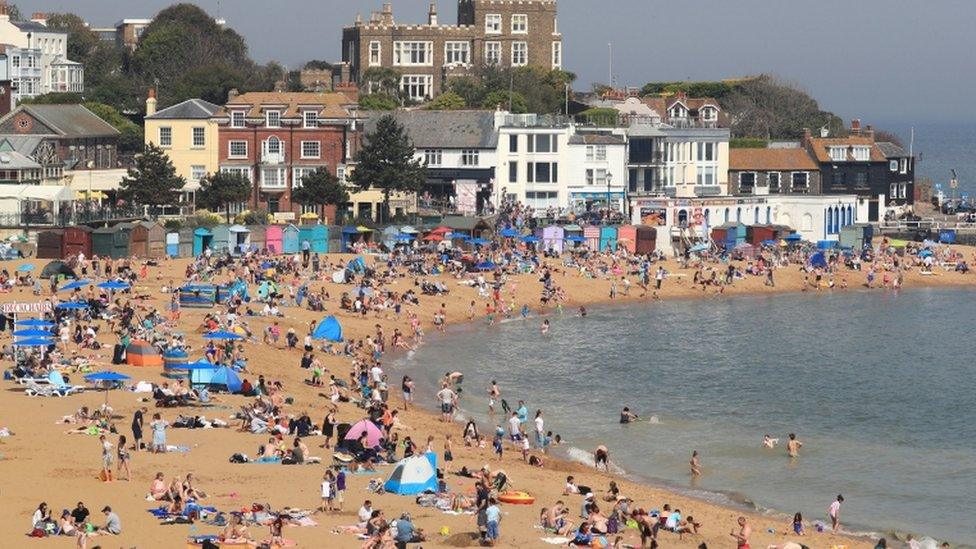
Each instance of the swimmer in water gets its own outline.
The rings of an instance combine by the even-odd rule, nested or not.
[[[787,444],[788,455],[790,458],[794,458],[798,457],[800,448],[803,448],[803,443],[799,441],[794,433],[789,433],[789,441]]]
[[[578,313],[580,317],[585,317],[587,316],[587,312],[585,307],[581,306],[579,308],[579,313]]]
[[[692,475],[697,477],[701,475],[701,464],[699,454],[696,449],[692,455],[690,463],[691,471]]]
[[[625,424],[638,420],[638,415],[631,412],[629,407],[624,407],[620,415],[620,423]]]
[[[771,449],[775,447],[778,443],[780,439],[771,437],[767,434],[763,436],[762,446],[765,448]]]
[[[550,323],[548,319],[545,319],[542,324],[541,327],[541,333],[544,335],[548,333],[550,327]]]
[[[596,449],[594,455],[594,462],[596,470],[600,470],[602,464],[604,471],[609,472],[609,452],[606,446],[600,444]]]

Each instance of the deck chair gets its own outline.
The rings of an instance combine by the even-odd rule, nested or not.
[[[61,391],[54,387],[49,385],[45,386],[38,385],[37,383],[31,381],[27,383],[27,387],[24,393],[31,397],[38,396],[50,397],[53,396],[64,396]]]

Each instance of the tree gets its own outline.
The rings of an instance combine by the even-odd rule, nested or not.
[[[366,111],[390,111],[395,110],[399,107],[399,103],[395,98],[384,93],[372,93],[374,94],[361,95],[359,101],[359,107]]]
[[[403,126],[392,115],[386,114],[377,121],[375,130],[366,135],[365,144],[356,155],[357,165],[350,178],[351,184],[361,190],[373,188],[381,190],[384,196],[382,221],[389,208],[389,200],[391,192],[417,193],[426,182],[426,169],[420,160],[414,158],[414,147]]]
[[[291,195],[292,201],[305,205],[315,205],[321,207],[327,205],[336,205],[343,204],[349,201],[349,194],[346,188],[331,171],[324,167],[302,177],[301,186],[294,188]]]
[[[369,93],[383,93],[395,98],[399,98],[400,88],[401,74],[393,68],[373,67],[365,70],[362,76],[363,88]]]
[[[159,147],[149,143],[145,148],[143,153],[137,156],[135,166],[129,169],[127,176],[122,178],[119,193],[124,199],[138,204],[156,207],[173,204],[178,201],[180,191],[186,185],[183,177],[177,175],[175,168],[170,160]]]
[[[456,93],[449,91],[438,96],[425,106],[430,110],[461,110],[467,107],[465,100],[461,96]]]
[[[502,90],[498,90],[488,94],[481,103],[481,107],[485,109],[495,109],[500,108],[516,114],[529,113],[525,98],[521,93],[512,91]]]
[[[237,173],[223,172],[218,172],[213,174],[209,174],[200,181],[200,190],[196,195],[197,204],[212,211],[225,210],[227,222],[230,223],[230,205],[246,201],[250,195],[252,188],[251,183],[243,176]]]

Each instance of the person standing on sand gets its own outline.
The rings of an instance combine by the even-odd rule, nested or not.
[[[442,389],[437,394],[438,399],[440,400],[442,417],[441,418],[441,422],[449,422],[452,420],[456,401],[456,394],[450,388],[447,382],[442,384]]]
[[[136,452],[142,450],[142,439],[144,420],[144,414],[148,411],[146,407],[142,407],[137,409],[133,416],[131,427],[133,435],[133,448]]]
[[[692,476],[697,477],[701,475],[701,464],[698,451],[694,450],[692,455],[690,463],[691,471]]]
[[[841,527],[840,518],[840,509],[841,505],[844,501],[844,497],[842,495],[838,495],[835,501],[829,506],[828,513],[832,523],[832,529],[834,533],[839,532]]]
[[[495,413],[495,403],[499,400],[500,396],[500,390],[495,380],[492,380],[490,387],[488,389],[488,408],[489,416],[493,417]]]
[[[113,461],[112,444],[107,439],[105,435],[101,435],[99,438],[100,444],[102,448],[102,481],[109,481],[113,480],[113,475],[111,467]]]
[[[737,521],[740,528],[737,534],[734,528],[730,533],[730,536],[736,540],[737,544],[737,549],[750,549],[749,540],[751,533],[751,527],[749,526],[745,517],[740,516]]]
[[[788,456],[791,458],[797,458],[799,455],[799,450],[803,447],[803,443],[797,439],[795,433],[789,433],[789,441],[787,444]]]

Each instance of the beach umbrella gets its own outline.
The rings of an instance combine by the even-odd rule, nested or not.
[[[119,281],[109,281],[100,283],[96,286],[102,289],[117,290],[122,290],[129,289],[131,286],[127,283]]]
[[[25,320],[17,321],[14,325],[20,326],[43,327],[52,327],[56,325],[52,322],[40,319],[27,319]]]
[[[216,331],[204,335],[203,338],[210,340],[240,340],[244,338],[240,335],[232,332],[224,331]]]
[[[35,269],[35,266],[32,264],[22,264],[24,265],[20,265],[17,269],[18,272],[27,272],[31,271]]]
[[[26,339],[13,342],[13,346],[18,347],[45,347],[54,344],[54,338],[52,337],[46,338],[36,337]]]
[[[404,226],[400,228],[400,232],[402,233],[411,234],[416,234],[420,232],[415,228],[411,226]]]
[[[61,309],[66,309],[75,310],[84,309],[88,308],[88,304],[83,302],[65,302],[57,305],[56,308]]]
[[[356,441],[365,433],[367,436],[366,448],[374,448],[378,446],[383,438],[383,434],[379,427],[371,421],[364,419],[353,425],[346,434],[344,438],[345,441]]]
[[[491,243],[491,241],[483,238],[475,238],[470,241],[470,242],[476,246],[480,246],[487,245]]]
[[[476,270],[481,271],[490,271],[496,269],[496,264],[489,261],[478,263],[475,267]]]
[[[117,372],[108,371],[85,375],[84,378],[86,381],[95,383],[102,382],[105,389],[105,403],[108,404],[108,394],[109,390],[115,383],[131,379],[131,377]]]
[[[185,370],[191,370],[214,369],[218,367],[217,365],[208,361],[204,359],[200,359],[194,362],[175,366],[170,369]]]
[[[410,241],[415,239],[414,235],[401,233],[402,234],[399,234],[395,235],[395,239],[399,241]]]
[[[508,238],[512,238],[517,237],[521,234],[517,230],[509,228],[507,229],[503,229],[499,234],[503,237]]]
[[[802,236],[797,233],[793,233],[789,235],[784,239],[788,242],[797,242],[802,240]]]
[[[79,289],[91,284],[91,281],[86,279],[79,280],[73,281],[59,288],[58,291],[65,291]]]
[[[53,335],[50,331],[34,328],[25,329],[17,330],[12,333],[15,337],[29,337],[31,338],[38,337],[42,338],[47,337],[53,337]]]
[[[529,235],[529,236],[522,237],[521,241],[528,244],[532,244],[540,242],[540,239],[537,237]]]

